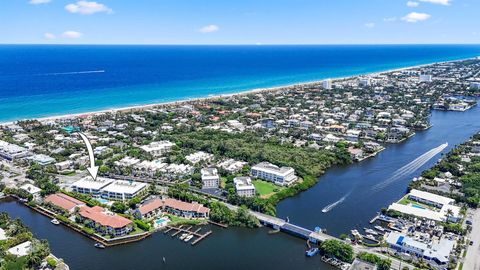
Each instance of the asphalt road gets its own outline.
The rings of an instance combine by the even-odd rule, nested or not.
[[[472,231],[469,237],[475,243],[471,246],[468,246],[467,253],[464,262],[463,269],[474,270],[480,270],[480,209],[477,209],[474,213],[472,220],[473,220]]]

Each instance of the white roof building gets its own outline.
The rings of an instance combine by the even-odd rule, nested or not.
[[[152,154],[154,156],[159,156],[170,151],[171,149],[175,144],[169,141],[160,141],[156,142],[153,142],[147,145],[146,145],[139,147],[148,153]]]
[[[203,168],[201,171],[202,187],[203,189],[214,188],[218,188],[219,186],[220,178],[218,174],[218,170],[215,168]]]
[[[8,237],[7,237],[5,232],[1,227],[0,230],[0,241],[6,240]]]
[[[251,168],[251,176],[257,178],[272,182],[278,185],[284,186],[289,185],[294,182],[298,179],[293,168],[289,167],[279,167],[275,165],[268,162],[261,162]]]
[[[115,181],[101,189],[102,194],[102,198],[116,200],[127,200],[132,198],[140,194],[145,191],[148,185],[144,183],[132,181],[116,180]]]
[[[460,207],[453,205],[455,200],[450,198],[423,191],[412,189],[410,193],[407,195],[410,200],[417,201],[432,206],[431,209],[420,205],[414,204],[409,204],[407,205],[396,203],[391,204],[388,209],[397,211],[406,214],[437,221],[444,221],[448,220],[456,222],[460,219]],[[452,212],[449,216],[449,209]]]
[[[252,183],[251,178],[249,177],[235,177],[234,180],[235,190],[238,196],[245,197],[251,197],[255,196],[255,191],[256,193],[255,187]]]
[[[115,180],[107,178],[101,177],[97,177],[95,181],[91,176],[87,176],[78,181],[73,183],[71,186],[72,191],[84,194],[90,194],[95,197],[99,197],[101,194],[101,189],[110,184]]]
[[[397,232],[390,232],[387,237],[386,242],[392,247],[407,253],[412,253],[422,257],[428,260],[434,260],[438,263],[443,264],[448,263],[451,251],[452,251],[455,245],[455,241],[444,238],[437,240],[427,242],[423,242],[405,235],[401,233]]]
[[[27,159],[37,163],[43,166],[54,163],[55,161],[55,159],[49,156],[42,154],[37,154],[32,156],[31,156],[27,158]]]
[[[28,255],[30,253],[32,246],[32,245],[31,241],[27,241],[23,243],[22,243],[11,248],[7,250],[7,252],[18,257],[20,257]]]
[[[7,160],[12,161],[18,158],[24,157],[28,155],[29,155],[29,153],[27,149],[23,147],[3,141],[0,140],[0,157],[2,157]]]
[[[35,196],[39,195],[42,190],[39,188],[31,184],[28,183],[23,185],[19,188],[26,191],[30,194],[34,196]]]
[[[195,164],[202,161],[208,161],[214,158],[213,154],[211,154],[201,151],[198,152],[194,153],[187,156],[185,158],[193,164]]]

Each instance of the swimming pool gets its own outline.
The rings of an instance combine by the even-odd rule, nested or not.
[[[411,206],[417,208],[422,209],[426,209],[426,208],[420,205],[416,204],[411,204]]]
[[[96,200],[102,204],[107,204],[110,202],[108,200],[101,198],[97,198]]]

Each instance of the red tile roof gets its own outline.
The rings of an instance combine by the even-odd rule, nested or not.
[[[76,207],[83,206],[85,205],[85,203],[67,195],[62,193],[55,193],[57,194],[52,194],[46,197],[44,201],[52,204],[67,211],[70,211]]]
[[[146,203],[139,207],[139,211],[141,215],[144,215],[149,213],[159,208],[162,208],[164,205],[163,201],[157,198],[147,203]]]
[[[201,213],[207,213],[211,210],[209,208],[205,207],[201,204],[195,203],[197,202],[189,203],[170,198],[164,200],[164,202],[165,206],[176,209],[181,211],[185,211]]]
[[[128,219],[113,213],[107,212],[101,207],[97,206],[91,208],[89,207],[81,207],[79,214],[83,217],[87,219],[93,220],[95,222],[104,226],[115,228],[122,228],[132,223],[132,221]]]

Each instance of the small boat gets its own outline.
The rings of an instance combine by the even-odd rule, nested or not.
[[[51,223],[55,225],[59,225],[60,223],[57,219],[53,219],[52,218]]]
[[[318,254],[319,253],[319,249],[317,248],[311,248],[305,252],[305,255],[308,257],[312,257]]]
[[[365,236],[366,239],[374,241],[378,241],[377,240],[373,235],[369,234]]]
[[[364,228],[366,233],[370,234],[375,236],[379,234],[377,232],[373,230],[368,228]]]
[[[167,258],[163,257],[163,263],[166,263],[166,259]]]
[[[385,232],[385,229],[382,227],[378,225],[374,226],[375,229],[381,232]]]
[[[187,233],[183,233],[179,238],[180,240],[184,240],[188,235]]]
[[[187,236],[186,237],[184,240],[184,242],[186,242],[190,241],[193,237],[194,236],[190,234]]]
[[[97,242],[97,243],[94,244],[95,247],[101,249],[105,249],[105,246],[102,244]]]

